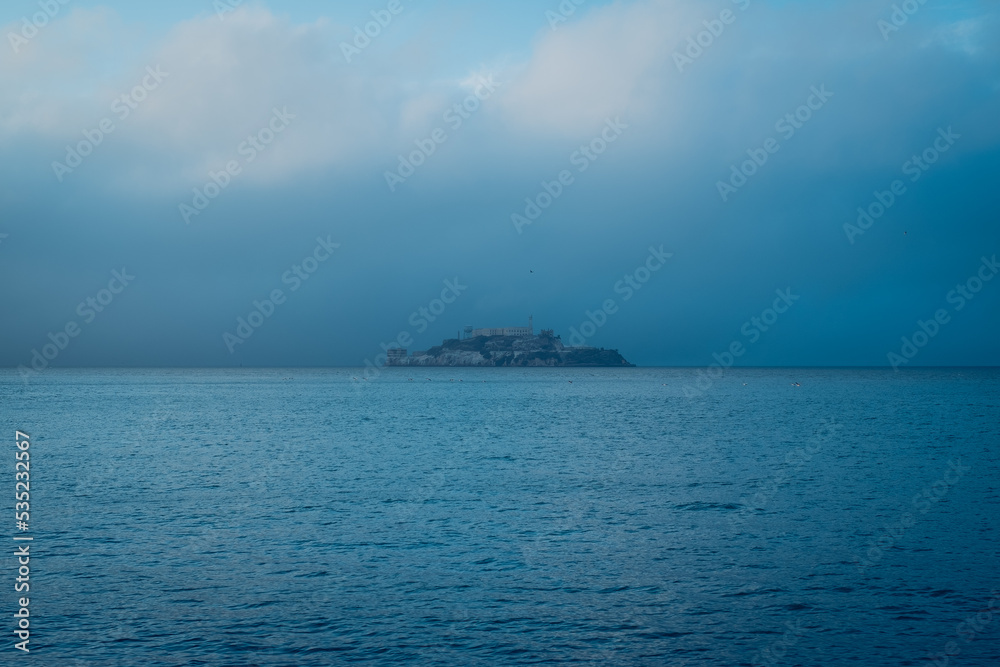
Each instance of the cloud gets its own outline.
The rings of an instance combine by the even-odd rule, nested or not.
[[[694,8],[689,4],[654,0],[628,4],[618,3],[593,10],[577,21],[543,33],[530,60],[521,67],[503,100],[506,115],[516,128],[538,132],[577,135],[590,133],[608,117],[624,114],[651,113],[664,99],[663,73],[669,61],[671,46],[694,17]]]
[[[400,130],[416,127],[448,95],[421,82],[416,86],[359,64],[347,65],[338,49],[338,28],[325,20],[297,25],[262,8],[241,7],[221,20],[213,13],[177,24],[151,48],[122,59],[115,68],[98,66],[108,46],[128,42],[128,31],[110,10],[80,10],[50,27],[53,38],[68,32],[78,36],[68,45],[34,43],[16,60],[0,61],[0,80],[6,89],[20,92],[0,102],[0,142],[33,133],[60,143],[72,142],[111,114],[112,102],[142,82],[148,66],[166,73],[165,81],[147,96],[127,118],[117,121],[113,143],[132,166],[120,170],[115,180],[128,189],[174,189],[205,180],[208,170],[217,170],[235,156],[240,143],[266,126],[274,108],[285,109],[296,116],[293,126],[268,148],[267,155],[241,178],[261,182],[279,181],[320,166],[352,164],[382,147],[385,153]]]
[[[0,50],[0,85],[6,92],[0,99],[0,140],[21,134],[38,134],[44,136],[64,136],[80,130],[83,118],[98,112],[110,102],[107,82],[116,72],[115,60],[128,50],[135,33],[120,22],[114,12],[106,8],[86,9],[76,8],[64,15],[58,15],[23,44],[19,44],[16,54],[7,42],[10,34],[21,35],[21,22],[11,23],[0,28],[4,43]]]
[[[815,139],[824,141],[830,157],[843,150],[845,141],[866,150],[889,135],[908,142],[914,130],[934,129],[936,122],[957,122],[966,112],[958,103],[989,82],[997,82],[996,10],[977,7],[920,16],[885,42],[875,25],[880,12],[864,2],[820,3],[808,6],[741,1],[712,6],[690,0],[672,1],[646,0],[594,8],[578,19],[541,34],[530,59],[513,72],[502,100],[510,132],[587,137],[609,116],[624,115],[646,128],[645,144],[655,151],[669,146],[694,156],[720,150],[739,154],[749,143],[770,133],[777,118],[801,104],[810,86],[828,83],[840,91],[836,112]],[[674,55],[688,56],[689,39],[707,37],[708,22],[718,31],[680,72]],[[900,119],[892,91],[914,100],[913,112]],[[954,111],[944,114],[931,100],[946,95],[956,103]],[[721,27],[717,20],[722,11],[732,12],[732,21]],[[899,146],[886,149],[887,160],[895,161]]]
[[[879,91],[895,90],[914,99],[915,113],[900,123],[898,134],[909,142],[913,126],[926,125],[921,98],[950,90],[957,98],[990,66],[995,87],[995,22],[973,14],[930,26],[908,25],[887,46],[875,28],[876,12],[861,2],[803,7],[732,2],[710,8],[693,1],[646,0],[583,8],[554,31],[541,21],[532,53],[521,62],[509,63],[508,54],[497,54],[494,67],[469,62],[466,76],[450,77],[393,63],[399,52],[377,40],[349,65],[338,46],[351,29],[325,19],[297,24],[262,7],[241,7],[221,20],[212,12],[180,23],[148,45],[110,9],[76,9],[45,28],[20,54],[0,56],[0,85],[13,93],[0,99],[0,142],[33,135],[53,152],[44,162],[59,158],[67,145],[110,113],[111,102],[140,83],[149,65],[170,74],[116,130],[104,151],[117,152],[115,173],[100,182],[131,191],[185,192],[235,157],[240,142],[264,128],[275,107],[296,115],[294,123],[240,179],[255,184],[282,183],[308,172],[330,168],[365,168],[377,176],[401,149],[439,123],[443,111],[467,94],[479,77],[493,75],[504,84],[485,111],[478,155],[501,152],[519,159],[531,151],[538,138],[588,138],[608,117],[623,116],[642,132],[647,150],[671,149],[700,161],[717,156],[725,163],[770,132],[776,117],[798,105],[811,84],[852,81],[854,95],[841,94],[822,135],[826,150],[843,152],[845,161],[857,159],[841,142],[848,137],[868,151],[874,142],[859,138],[886,124],[893,100],[879,98]],[[674,57],[725,8],[736,18],[684,72],[679,72]],[[957,77],[939,63],[948,58],[977,63],[969,75]],[[895,161],[902,147],[879,136],[885,160]],[[406,45],[407,23],[392,25]],[[440,48],[425,34],[423,49]]]
[[[260,8],[241,8],[220,22],[215,16],[187,21],[175,27],[149,59],[171,73],[161,93],[150,97],[135,119],[135,140],[152,153],[180,153],[180,177],[189,180],[203,178],[207,172],[236,157],[237,145],[266,126],[274,108],[286,109],[296,116],[293,126],[268,148],[266,157],[247,172],[246,179],[264,181],[279,180],[330,162],[348,162],[377,142],[385,121],[377,102],[380,81],[366,81],[359,70],[348,68],[339,57],[327,22],[295,25]]]

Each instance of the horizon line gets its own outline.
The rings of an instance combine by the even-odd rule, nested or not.
[[[293,366],[275,365],[239,366],[178,366],[109,365],[105,366],[50,366],[43,370],[28,369],[38,374],[53,370],[242,370],[279,370],[286,369],[309,370],[340,370],[365,369],[367,366]],[[929,369],[1000,369],[1000,365],[915,365],[894,369],[890,366],[854,365],[769,365],[765,366],[729,366],[722,370],[820,369],[890,370],[894,372],[906,370]],[[642,369],[702,369],[719,365],[703,365],[597,366],[399,366],[384,366],[379,370],[398,370],[410,368],[431,369],[454,369],[467,368],[490,369],[586,369],[590,370],[605,368],[617,370]],[[0,370],[18,371],[20,366],[0,366]]]

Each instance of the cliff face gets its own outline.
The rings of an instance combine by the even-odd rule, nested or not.
[[[559,337],[548,335],[525,337],[497,336],[480,336],[464,340],[451,339],[422,353],[398,359],[390,359],[389,366],[473,366],[486,367],[509,366],[517,367],[532,366],[567,367],[632,367],[617,351],[586,347],[564,347]]]

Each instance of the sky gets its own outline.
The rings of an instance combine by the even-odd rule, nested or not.
[[[1000,10],[994,2],[580,1],[417,1],[311,2],[9,0],[0,9],[0,366],[38,369],[92,366],[363,366],[398,339],[424,350],[468,325],[552,328],[567,342],[613,348],[641,366],[870,366],[999,365],[997,330],[1000,299],[997,179],[1000,174]]]

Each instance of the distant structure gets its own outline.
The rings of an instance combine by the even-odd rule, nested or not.
[[[542,329],[538,335],[534,334],[533,317],[529,317],[528,327],[477,328],[465,325],[459,332],[460,339],[448,339],[424,351],[417,351],[408,356],[406,348],[386,349],[386,366],[449,367],[629,367],[633,366],[616,351],[584,346],[566,346],[553,329]],[[574,330],[570,342],[582,335]]]
[[[530,337],[534,335],[533,330],[533,316],[529,316],[529,327],[485,328],[473,329],[467,326],[466,331],[467,337],[488,336]]]
[[[400,365],[398,361],[407,359],[407,348],[391,348],[386,350],[387,362],[386,360],[387,365]]]

